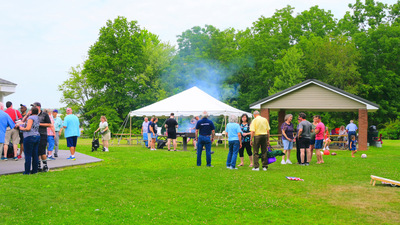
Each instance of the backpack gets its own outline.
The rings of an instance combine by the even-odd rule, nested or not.
[[[8,149],[6,158],[14,158],[14,151],[13,144],[10,142],[8,146]],[[4,156],[4,147],[3,147],[1,155]]]

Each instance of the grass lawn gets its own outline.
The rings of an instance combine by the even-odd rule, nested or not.
[[[180,152],[170,152],[163,150],[152,151],[136,146],[110,147],[110,152],[91,152],[91,140],[78,140],[78,151],[104,160],[103,162],[81,166],[70,167],[30,176],[14,175],[0,176],[0,223],[11,224],[256,224],[271,223],[292,224],[398,224],[400,220],[400,188],[381,185],[379,181],[375,187],[369,184],[371,174],[395,180],[400,180],[400,141],[385,141],[382,148],[372,148],[368,151],[357,153],[356,158],[350,158],[350,151],[337,151],[338,156],[324,156],[325,164],[316,166],[314,155],[312,164],[306,168],[296,165],[281,165],[279,160],[270,166],[268,171],[253,171],[247,166],[234,170],[227,170],[225,164],[228,151],[221,147],[213,147],[212,164],[216,167],[210,168],[205,167],[205,154],[203,154],[203,167],[196,167],[196,155],[194,151]],[[304,182],[287,180],[284,176],[293,176],[304,178]],[[61,149],[66,149],[65,140],[61,140]],[[291,161],[296,162],[294,150],[291,155]],[[363,159],[359,156],[366,152],[368,159]],[[248,166],[248,160],[246,155],[245,159]]]

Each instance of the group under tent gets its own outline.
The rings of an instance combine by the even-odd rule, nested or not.
[[[252,114],[235,108],[218,100],[195,86],[163,100],[130,112],[125,119],[120,129],[120,130],[124,130],[129,123],[129,137],[131,140],[132,134],[132,117],[149,117],[153,116],[163,118],[168,118],[172,112],[178,119],[199,116],[205,111],[206,111],[209,116],[214,116],[216,117],[223,116],[223,127],[226,127],[227,119],[230,115],[234,115],[240,117],[245,114],[252,118]],[[219,132],[222,133],[222,126]],[[120,134],[120,139],[122,138],[122,134]]]

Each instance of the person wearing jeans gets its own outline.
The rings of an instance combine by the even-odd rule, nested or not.
[[[204,111],[202,115],[202,119],[197,122],[196,127],[195,138],[197,142],[197,166],[201,166],[201,158],[203,146],[205,146],[206,150],[206,157],[207,167],[212,167],[211,162],[211,145],[214,140],[215,131],[215,127],[212,121],[208,119],[208,115],[206,111]]]
[[[38,161],[39,163],[38,155],[38,151],[40,140],[40,135],[39,130],[40,124],[40,120],[38,116],[38,108],[34,107],[31,110],[31,114],[28,118],[26,124],[20,124],[20,130],[23,131],[24,140],[25,168],[24,175],[34,174],[38,172]],[[32,172],[30,169],[32,163]]]
[[[346,130],[348,134],[348,147],[350,151],[350,147],[351,137],[353,134],[356,138],[357,136],[357,134],[356,133],[358,129],[357,125],[355,125],[353,120],[350,120],[350,123],[346,126]]]
[[[229,151],[227,159],[226,165],[228,169],[238,169],[234,166],[236,166],[237,156],[239,150],[242,146],[241,138],[242,134],[242,131],[239,124],[237,122],[237,118],[234,114],[229,117],[229,122],[226,127],[226,132],[228,137],[229,147]]]

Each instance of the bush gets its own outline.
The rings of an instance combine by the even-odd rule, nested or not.
[[[384,139],[400,139],[400,119],[395,119],[397,120],[391,121],[385,124],[385,128],[380,131],[381,134]]]

